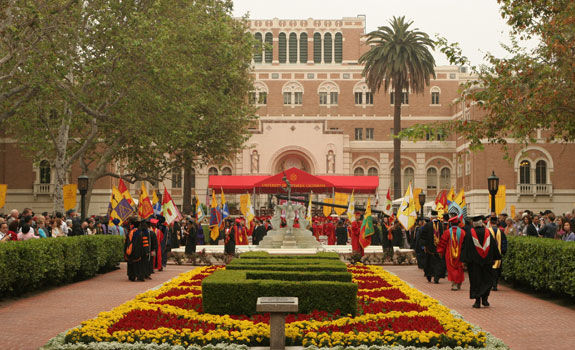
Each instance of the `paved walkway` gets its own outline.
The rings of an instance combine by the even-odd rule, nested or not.
[[[58,334],[80,324],[82,321],[96,317],[100,312],[109,310],[133,298],[138,294],[157,286],[174,277],[194,267],[188,266],[168,265],[167,269],[152,275],[152,279],[145,282],[129,282],[126,275],[126,264],[122,263],[119,270],[96,276],[95,278],[32,294],[23,298],[14,300],[5,300],[0,303],[0,349],[21,350],[37,349]]]
[[[142,283],[127,281],[125,264],[121,264],[121,269],[88,280],[33,294],[17,300],[7,300],[0,302],[0,349],[20,350],[37,349],[59,333],[78,325],[83,321],[97,316],[99,312],[112,309],[140,293],[157,286],[183,272],[190,270],[191,266],[169,265],[167,270],[153,275],[153,279]],[[466,320],[483,328],[502,340],[514,350],[549,349],[575,349],[575,333],[573,327],[575,320],[575,307],[561,306],[549,301],[511,289],[503,284],[490,298],[491,307],[476,309],[471,308],[473,301],[468,298],[468,280],[465,281],[461,291],[454,292],[450,290],[450,282],[442,279],[439,285],[427,283],[422,271],[412,266],[386,266],[387,269],[423,292],[439,300],[445,305],[461,313]]]
[[[440,280],[439,284],[428,283],[423,274],[415,265],[407,266],[384,266],[387,270],[397,275],[402,279],[423,292],[442,302],[446,306],[459,312],[467,321],[478,326],[504,341],[512,350],[551,349],[555,350],[566,349],[575,349],[575,333],[573,329],[575,322],[575,307],[561,306],[546,300],[514,290],[504,285],[500,285],[497,292],[491,292],[489,300],[491,306],[487,308],[476,309],[472,308],[473,300],[469,298],[469,284],[467,276],[460,291],[450,291],[451,283],[445,279]]]

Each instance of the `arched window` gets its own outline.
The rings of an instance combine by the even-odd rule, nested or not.
[[[547,184],[547,165],[546,161],[542,160],[538,160],[536,164],[536,169],[535,176],[536,184]]]
[[[282,87],[282,92],[284,99],[284,105],[303,105],[303,94],[304,90],[302,84],[296,81],[291,81],[287,83]]]
[[[257,33],[254,35],[256,42],[256,51],[254,54],[254,62],[257,63],[262,63],[262,35],[261,33]]]
[[[51,182],[51,168],[50,163],[46,160],[42,160],[39,165],[40,181],[41,184],[50,184]]]
[[[402,182],[402,186],[405,192],[410,182],[412,182],[412,190],[414,186],[413,182],[414,178],[414,169],[410,167],[406,167],[408,168],[405,168]]]
[[[358,167],[354,169],[354,175],[357,176],[364,176],[364,169],[360,167]]]
[[[377,168],[374,167],[370,167],[368,170],[368,176],[378,176],[378,172]]]
[[[314,33],[313,40],[314,38],[314,63],[318,64],[321,63],[322,57],[322,41],[321,34],[319,33]]]
[[[267,100],[268,88],[266,84],[260,81],[256,81],[254,84],[254,91],[250,91],[250,103],[256,104],[259,105],[265,105],[267,104]]]
[[[333,47],[332,37],[331,33],[326,33],[324,36],[324,63],[332,63],[332,45]]]
[[[342,63],[342,59],[343,55],[342,51],[343,45],[343,41],[342,34],[340,33],[336,33],[335,35],[334,48],[335,53],[334,55],[335,63]]]
[[[300,38],[299,50],[300,52],[300,63],[307,63],[308,57],[308,37],[307,33],[301,33]]]
[[[331,81],[326,81],[321,83],[318,89],[319,101],[320,105],[337,105],[338,103],[339,89],[338,85]]]
[[[228,176],[232,175],[232,171],[230,167],[224,167],[222,170],[222,175],[224,175]]]
[[[265,34],[265,45],[266,43],[265,52],[265,63],[272,63],[273,59],[273,33],[269,32]]]
[[[287,49],[286,34],[284,33],[280,33],[279,36],[279,63],[286,63],[287,53]]]
[[[431,93],[431,104],[434,105],[439,105],[440,103],[440,91],[439,87],[435,87],[437,86],[433,87],[432,87],[430,91]]]
[[[440,178],[440,189],[447,189],[451,187],[451,170],[448,168],[446,167],[441,169]]]
[[[427,171],[427,190],[436,190],[437,188],[437,169],[435,168],[429,168]]]
[[[218,175],[218,169],[214,167],[210,167],[208,171],[208,175]]]
[[[171,176],[172,188],[182,188],[182,170],[178,168],[174,168],[173,170],[172,168]],[[195,174],[194,177],[195,179]]]
[[[522,160],[520,163],[520,170],[519,168],[520,176],[520,184],[530,184],[531,182],[530,176],[531,166],[530,162],[527,160]]]
[[[297,34],[295,33],[290,33],[289,38],[289,63],[297,63],[297,46],[298,48],[297,41]]]
[[[366,83],[362,81],[361,81],[357,83],[356,83],[353,89],[354,95],[354,100],[356,105],[373,105],[373,95],[370,90]]]

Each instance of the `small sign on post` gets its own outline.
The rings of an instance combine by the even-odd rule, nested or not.
[[[298,311],[298,297],[259,297],[257,300],[256,311],[264,313],[269,312],[270,314],[270,350],[281,350],[285,349],[285,318],[287,313]]]

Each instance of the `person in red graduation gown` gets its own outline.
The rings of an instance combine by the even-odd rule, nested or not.
[[[437,252],[445,258],[448,276],[448,280],[452,282],[451,290],[458,290],[460,289],[465,277],[464,273],[463,264],[460,259],[461,257],[461,248],[466,233],[460,226],[462,217],[454,216],[449,221],[450,226],[442,235],[439,243],[437,247]]]
[[[161,243],[164,238],[163,233],[157,226],[160,220],[156,219],[151,219],[150,221],[151,225],[151,229],[155,234],[158,242],[155,257],[153,257],[153,269],[155,269],[159,271],[163,271],[162,260],[162,254]]]
[[[331,219],[328,219],[328,220],[324,225],[323,231],[325,236],[327,236],[328,241],[328,245],[335,245],[336,243],[335,226]]]
[[[237,245],[248,245],[248,242],[247,231],[242,219],[236,219],[236,224],[232,227],[232,231],[234,235],[235,243]]]
[[[350,232],[352,247],[352,253],[359,253],[363,258],[364,254],[364,250],[359,241],[361,224],[362,224],[362,216],[361,212],[357,211],[356,213],[355,211],[355,221],[351,224],[350,228]]]

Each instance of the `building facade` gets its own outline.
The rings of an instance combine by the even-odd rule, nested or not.
[[[317,175],[357,175],[360,182],[363,175],[379,176],[378,198],[384,198],[393,181],[393,114],[394,91],[370,91],[362,75],[363,66],[358,64],[359,57],[369,49],[365,43],[365,16],[336,19],[255,19],[249,21],[249,30],[263,47],[253,58],[254,89],[249,98],[257,107],[258,120],[250,130],[251,136],[244,149],[232,163],[212,165],[196,170],[192,184],[203,203],[208,197],[208,175],[271,175],[293,166]],[[415,142],[403,141],[401,168],[403,192],[410,181],[426,192],[429,201],[440,191],[454,187],[458,190],[464,188],[471,213],[487,213],[489,209],[487,178],[494,170],[506,188],[507,212],[512,204],[519,210],[525,209],[540,210],[551,209],[559,213],[572,210],[575,202],[575,183],[568,176],[575,168],[571,154],[575,149],[573,144],[546,144],[539,131],[537,143],[526,147],[509,140],[509,159],[504,159],[502,149],[488,144],[483,151],[470,152],[468,143],[458,135],[427,135],[426,140]],[[462,69],[452,66],[438,66],[436,76],[422,94],[415,94],[408,90],[402,91],[402,129],[420,123],[431,123],[462,118],[481,118],[482,112],[477,106],[456,102],[460,85],[472,77]],[[25,201],[15,197],[31,199],[47,205],[49,201],[33,195],[49,181],[44,174],[47,166],[26,164],[28,170],[2,167],[3,180],[9,187],[5,210]],[[95,213],[105,213],[112,181],[102,181],[93,199]],[[181,204],[182,186],[182,173],[176,170],[165,183],[176,201]],[[12,184],[16,177],[15,173],[24,172],[28,175]],[[135,193],[140,184],[133,184],[131,191]]]

